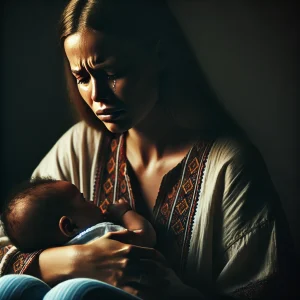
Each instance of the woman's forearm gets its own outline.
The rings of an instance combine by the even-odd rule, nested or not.
[[[79,249],[80,245],[73,246],[67,246],[48,249],[44,250],[38,255],[27,269],[25,273],[39,278],[51,286],[53,286],[65,280],[72,278],[75,264],[79,255]]]

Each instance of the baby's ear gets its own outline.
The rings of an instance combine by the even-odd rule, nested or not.
[[[60,230],[64,235],[68,237],[72,237],[78,233],[78,228],[74,222],[73,223],[72,219],[66,216],[64,216],[60,218],[59,222],[59,226]]]

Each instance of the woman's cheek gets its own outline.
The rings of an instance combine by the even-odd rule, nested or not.
[[[83,87],[78,87],[79,93],[85,102],[91,107],[92,105],[92,101],[88,99],[90,99],[90,98],[88,94],[88,91],[82,88]]]
[[[116,97],[120,100],[124,100],[124,95],[126,94],[127,80],[128,79],[125,78],[117,80],[115,92],[114,93]]]
[[[116,92],[116,96],[122,101],[128,105],[135,104],[131,102],[135,102],[134,100],[136,92],[136,89],[138,89],[138,82],[133,78],[124,78],[120,83],[119,88]]]

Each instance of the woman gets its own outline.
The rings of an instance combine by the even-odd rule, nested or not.
[[[96,279],[143,298],[152,297],[194,296],[200,299],[210,299],[215,295],[231,296],[237,299],[273,299],[287,294],[286,279],[289,243],[288,232],[277,197],[261,157],[215,99],[167,6],[163,1],[117,0],[71,0],[62,15],[61,30],[61,41],[65,54],[70,95],[83,120],[70,129],[53,147],[34,172],[34,176],[49,176],[72,182],[103,211],[111,203],[122,197],[129,201],[133,208],[152,222],[157,232],[158,240],[156,250],[129,245],[129,233],[123,232],[110,234],[90,244],[49,249],[30,254],[19,253],[15,248],[3,248],[2,274],[23,273],[34,275],[52,286],[67,279],[81,277]]]

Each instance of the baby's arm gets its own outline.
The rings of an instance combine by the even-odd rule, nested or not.
[[[156,243],[156,234],[154,229],[150,222],[140,215],[134,211],[132,209],[126,200],[120,199],[118,202],[108,207],[108,218],[117,223],[118,223],[130,231],[134,232],[132,243],[139,246],[148,247],[153,247]]]

